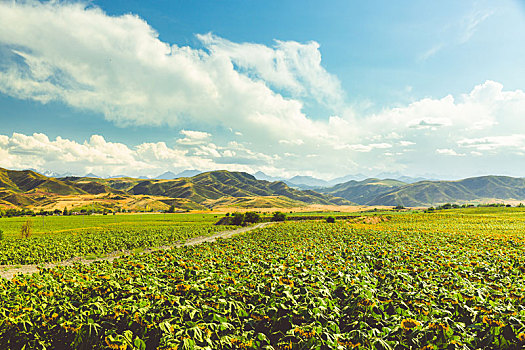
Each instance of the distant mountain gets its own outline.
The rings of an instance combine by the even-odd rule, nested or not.
[[[203,173],[201,170],[191,169],[189,170],[185,170],[177,174],[175,178],[192,177],[200,174]]]
[[[372,205],[392,205],[415,206],[427,206],[448,203],[452,203],[464,201],[473,201],[482,199],[521,200],[525,199],[525,178],[516,178],[504,176],[483,176],[454,181],[423,181],[403,186],[369,200],[367,204]]]
[[[430,180],[435,181],[434,179],[430,179],[422,177],[415,177],[403,176],[399,176],[401,177],[396,177],[395,179],[406,183],[408,184],[415,183],[417,182]]]
[[[191,177],[199,174],[203,172],[202,171],[192,169],[194,170],[185,170],[177,174],[170,171],[168,171],[156,177],[156,179],[163,179],[167,180],[176,179],[184,177]]]
[[[254,175],[258,180],[275,181],[281,181],[287,184],[288,186],[298,188],[300,189],[313,190],[332,186],[352,180],[362,180],[367,178],[364,174],[349,175],[338,177],[328,181],[317,178],[310,176],[302,176],[298,175],[291,178],[286,178],[276,177],[270,176],[258,170]]]
[[[469,201],[488,201],[496,199],[503,200],[525,200],[525,179],[502,176],[483,176],[454,181],[420,181],[412,184],[392,179],[369,179],[362,181],[351,181],[328,188],[318,190],[322,193],[329,194],[349,200],[358,204],[367,205],[379,205],[394,206],[398,205],[409,206],[429,206],[447,203],[455,203]]]
[[[372,199],[383,194],[388,193],[394,189],[406,185],[406,183],[397,180],[387,179],[383,180],[374,178],[370,178],[362,181],[357,181],[353,180],[336,185],[332,187],[318,190],[322,193],[344,198],[358,204],[365,205]]]
[[[297,201],[310,204],[352,204],[344,199],[322,194],[311,191],[302,191],[291,188],[284,183],[279,181],[271,182],[263,180],[258,180],[253,176],[249,174],[240,172],[218,171],[202,173],[190,178],[181,178],[173,180],[157,180],[141,181],[127,192],[132,194],[159,195],[175,198],[187,198],[197,203],[202,203],[208,200],[215,200],[224,197],[243,197],[266,196],[282,196]]]
[[[321,187],[328,187],[330,182],[320,179],[310,176],[303,176],[297,175],[287,180],[287,182],[293,184],[297,186]]]
[[[177,175],[177,174],[174,173],[170,171],[166,171],[168,172],[165,172],[154,178],[157,179],[167,179],[165,180],[171,179],[175,179]]]
[[[92,173],[89,173],[84,176],[85,177],[96,178],[100,178],[100,176],[98,176]]]
[[[271,182],[257,179],[247,173],[223,171],[215,171],[202,173],[192,177],[183,177],[171,180],[153,179],[146,180],[123,177],[106,179],[91,177],[79,177],[49,178],[29,170],[23,171],[12,171],[0,168],[0,203],[9,203],[15,206],[29,206],[43,200],[49,201],[53,198],[63,195],[108,194],[108,198],[113,195],[126,196],[140,195],[155,196],[166,205],[172,199],[182,199],[176,202],[187,208],[196,208],[211,207],[219,204],[223,206],[227,203],[238,206],[257,204],[267,206],[300,205],[311,204],[348,205],[353,204],[344,199],[322,194],[312,191],[303,191],[291,188],[282,182],[277,181]]]
[[[376,177],[374,178],[387,179],[385,178],[398,180],[406,183],[409,184],[421,181],[426,181],[428,180],[433,181],[437,181],[441,180],[437,177],[439,176],[431,175],[425,175],[425,177],[420,176],[416,177],[408,176],[402,174],[398,172],[382,172],[373,177]]]
[[[347,182],[352,180],[359,181],[365,180],[368,177],[360,173],[358,174],[352,175],[348,175],[340,177],[335,178],[329,181],[330,186],[334,186],[338,184]]]
[[[254,175],[254,177],[258,180],[264,180],[272,182],[275,181],[281,181],[285,180],[284,178],[274,177],[266,174],[261,171],[257,171]]]
[[[62,196],[89,195],[104,195],[105,200],[125,200],[128,207],[144,208],[145,204],[163,209],[176,204],[182,209],[212,208],[217,206],[252,207],[286,207],[310,204],[345,205],[356,203],[361,205],[414,206],[431,206],[446,203],[456,203],[472,201],[512,200],[525,201],[525,178],[516,178],[504,176],[483,176],[454,181],[420,181],[412,184],[393,179],[381,179],[373,178],[360,181],[353,180],[315,191],[294,189],[282,181],[273,181],[259,180],[249,174],[241,172],[217,171],[206,172],[190,177],[183,177],[175,179],[140,179],[125,177],[104,178],[71,176],[58,178],[48,177],[30,170],[17,171],[0,168],[0,205],[9,207],[40,206],[51,206]],[[296,176],[295,181],[318,183],[315,178]]]

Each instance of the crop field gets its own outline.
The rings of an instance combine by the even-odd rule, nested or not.
[[[79,231],[91,229],[95,229],[116,227],[127,227],[134,228],[138,226],[145,227],[152,227],[169,226],[175,224],[195,223],[204,224],[202,223],[210,224],[217,221],[217,214],[203,213],[166,214],[150,213],[141,213],[139,214],[96,215],[49,216],[43,217],[39,216],[31,217],[22,217],[0,218],[0,227],[6,236],[15,236],[19,235],[21,224],[28,220],[32,221],[34,234],[40,234],[57,233],[74,230]]]
[[[216,215],[206,214],[137,214],[135,215],[118,215],[68,216],[1,218],[0,223],[0,229],[4,231],[5,238],[0,241],[0,265],[32,264],[61,261],[78,256],[97,256],[122,250],[129,250],[173,244],[196,236],[207,235],[227,228],[211,225],[218,220]],[[34,232],[32,236],[26,239],[19,239],[20,226],[29,219],[32,223]]]
[[[113,260],[44,270],[37,274],[18,276],[10,280],[0,280],[0,349],[199,349],[475,349],[522,348],[525,344],[525,210],[490,208],[391,215],[387,220],[354,220],[283,222],[215,242],[144,254],[133,254]]]

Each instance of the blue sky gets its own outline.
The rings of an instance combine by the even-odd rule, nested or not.
[[[384,172],[452,178],[489,174],[524,176],[525,146],[525,93],[525,6],[523,1],[368,1],[333,1],[325,4],[317,1],[160,1],[24,2],[0,1],[0,70],[0,167],[81,174],[92,172],[105,176],[121,174],[154,176],[166,171],[227,169],[254,172],[259,170],[275,176],[312,175],[327,179],[353,173],[372,175]]]

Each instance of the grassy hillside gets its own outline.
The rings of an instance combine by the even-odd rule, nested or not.
[[[362,181],[357,181],[353,180],[324,189],[321,189],[320,192],[331,195],[344,198],[355,203],[363,205],[369,203],[371,199],[391,191],[394,189],[404,186],[406,183],[396,180],[387,179],[383,180],[374,178],[370,178]]]
[[[75,186],[54,178],[50,178],[30,170],[16,171],[0,168],[0,187],[20,193],[25,192],[36,192],[51,193],[61,195],[83,194],[87,192]]]
[[[414,184],[403,186],[378,196],[365,203],[371,205],[392,205],[415,206],[426,206],[447,203],[451,203],[463,201],[472,201],[487,198],[514,200],[518,200],[525,199],[525,179],[500,176],[484,176],[455,181],[422,181]]]
[[[47,195],[59,196],[87,194],[96,195],[105,194],[158,196],[163,198],[158,203],[150,205],[162,209],[166,206],[174,205],[178,209],[196,209],[200,210],[214,206],[216,201],[224,198],[228,198],[221,202],[216,202],[222,206],[229,202],[233,205],[247,206],[247,202],[237,201],[232,201],[231,198],[253,198],[249,201],[254,205],[288,207],[292,205],[316,204],[337,205],[351,205],[352,203],[344,199],[311,191],[303,191],[291,188],[282,182],[271,182],[259,180],[249,174],[240,172],[218,171],[202,173],[190,178],[179,178],[174,180],[121,178],[106,179],[86,177],[66,177],[58,179],[46,177],[31,171],[11,171],[3,169],[0,173],[0,189],[10,192],[0,197],[2,201],[11,203],[16,206],[33,206],[39,201],[45,201],[46,206],[54,200]],[[42,194],[38,201],[35,196],[29,197],[29,193]],[[163,199],[167,197],[178,201],[168,203]],[[265,200],[261,197],[273,197]],[[276,201],[275,197],[282,198]]]
[[[155,195],[159,195],[175,198],[187,198],[197,203],[201,203],[211,200],[215,200],[226,197],[250,197],[273,196],[282,196],[294,201],[311,204],[344,204],[349,205],[351,203],[341,198],[336,198],[330,195],[325,195],[312,191],[302,191],[291,188],[282,182],[270,182],[262,180],[258,180],[250,174],[240,172],[214,171],[200,174],[190,178],[184,178],[172,180],[145,180],[140,182],[129,191],[132,194]]]

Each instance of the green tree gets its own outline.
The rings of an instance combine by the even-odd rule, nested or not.
[[[335,218],[331,216],[327,216],[329,217],[325,217],[327,218],[325,219],[327,223],[335,223]]]
[[[242,226],[245,220],[245,215],[241,213],[234,213],[232,218],[231,222],[233,225]]]
[[[283,213],[278,211],[276,212],[274,212],[272,217],[271,220],[272,221],[278,222],[279,221],[285,221],[286,217],[287,216]]]
[[[260,221],[260,216],[258,213],[254,212],[246,212],[245,215],[244,222],[247,223],[256,223]]]

